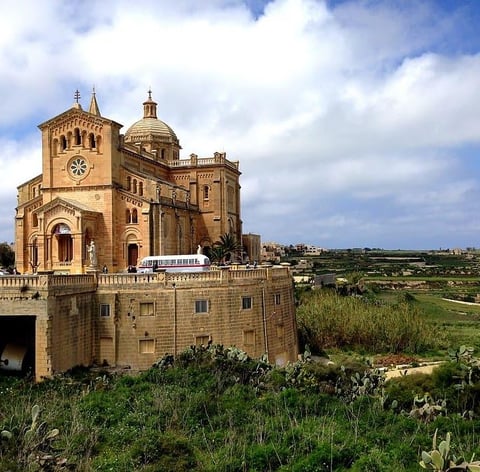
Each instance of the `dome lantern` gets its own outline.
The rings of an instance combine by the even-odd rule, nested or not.
[[[167,124],[157,118],[157,104],[152,98],[152,93],[150,89],[148,92],[148,99],[143,103],[144,115],[142,119],[134,123],[125,133],[125,142],[139,146],[143,149],[157,154],[158,159],[175,160],[179,158],[179,151],[181,148],[178,138],[172,128]]]

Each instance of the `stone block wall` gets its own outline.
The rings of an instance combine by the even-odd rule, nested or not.
[[[79,365],[103,364],[140,370],[146,369],[165,354],[178,354],[189,346],[211,342],[228,346],[236,346],[255,358],[267,353],[270,361],[282,365],[297,358],[298,350],[292,278],[288,268],[263,268],[211,271],[206,273],[110,274],[63,276],[46,275],[2,277],[0,281],[0,330],[3,322],[6,329],[34,329],[35,370],[37,380]],[[14,339],[17,333],[4,333],[4,342]],[[29,317],[27,323],[17,322],[22,317]]]

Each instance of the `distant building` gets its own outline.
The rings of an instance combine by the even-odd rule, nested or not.
[[[261,244],[261,239],[260,235],[250,233],[242,235],[242,241],[245,252],[245,262],[253,263],[253,262],[257,261],[257,262],[261,260],[261,250],[260,252]]]
[[[281,258],[285,256],[285,251],[284,246],[278,243],[272,242],[267,242],[262,244],[261,255],[261,260],[267,262],[273,262],[277,263],[280,262]]]
[[[305,245],[303,251],[303,255],[316,256],[320,255],[327,251],[326,249],[319,247],[311,245]]]
[[[336,286],[336,275],[335,273],[331,273],[329,274],[316,274],[314,278],[314,283],[315,287],[332,287]]]

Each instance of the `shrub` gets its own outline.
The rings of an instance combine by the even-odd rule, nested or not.
[[[316,353],[328,348],[345,348],[361,350],[368,352],[389,352],[396,353],[403,352],[418,353],[435,346],[435,330],[423,320],[416,306],[410,302],[403,302],[392,304],[383,304],[371,303],[359,297],[343,297],[329,291],[318,290],[302,297],[301,303],[297,311],[297,320],[300,336],[312,349]]]

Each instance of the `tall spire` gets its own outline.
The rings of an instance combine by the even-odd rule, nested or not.
[[[90,103],[89,109],[89,113],[93,114],[97,116],[101,116],[100,112],[96,98],[95,87],[93,87],[91,100]]]
[[[157,118],[157,104],[156,102],[152,100],[152,93],[151,88],[149,88],[148,93],[148,100],[143,103],[144,109],[144,118]]]

